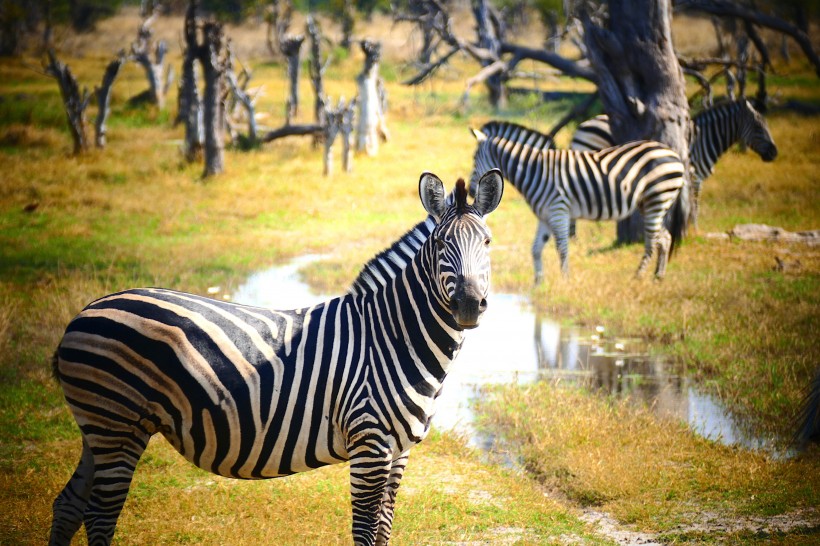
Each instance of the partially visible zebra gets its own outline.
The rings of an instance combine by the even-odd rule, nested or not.
[[[461,347],[465,329],[477,327],[487,304],[490,275],[489,247],[491,234],[483,218],[499,205],[504,183],[497,169],[480,177],[474,202],[469,204],[463,179],[448,199],[440,179],[425,172],[419,182],[420,199],[430,216],[367,264],[347,294],[309,308],[279,311],[241,305],[165,289],[135,289],[109,295],[90,303],[68,326],[54,356],[54,369],[82,434],[82,454],[75,473],[54,502],[50,544],[67,544],[84,522],[90,545],[110,543],[136,466],[152,435],[159,432],[186,458],[199,467],[223,476],[246,479],[274,478],[350,460],[353,538],[356,544],[387,544],[391,535],[395,497],[411,448],[427,435],[443,381]]]
[[[692,222],[696,223],[698,210],[699,194],[703,181],[713,174],[715,165],[720,157],[737,142],[741,142],[753,150],[766,162],[774,160],[777,155],[777,149],[765,119],[746,98],[735,101],[720,103],[696,115],[693,119],[694,131],[690,146],[690,158],[694,171],[692,179],[693,196],[692,211]],[[580,124],[575,133],[570,147],[575,150],[592,151],[607,148],[615,145],[607,115],[599,115]]]
[[[549,136],[510,122],[492,121],[472,132],[478,141],[471,182],[487,169],[497,167],[505,178],[521,192],[539,221],[532,249],[536,284],[544,278],[541,258],[543,248],[550,235],[554,235],[563,274],[568,275],[568,238],[571,220],[577,218],[597,220],[619,220],[639,209],[645,216],[645,251],[635,276],[640,276],[651,259],[657,246],[658,254],[655,273],[658,278],[663,277],[670,253],[683,236],[687,210],[686,192],[682,192],[684,168],[678,154],[660,143],[648,141],[638,141],[596,152],[585,152],[550,149],[552,142]],[[671,232],[663,225],[664,215],[674,205]]]

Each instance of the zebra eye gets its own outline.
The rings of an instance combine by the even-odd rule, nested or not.
[[[441,238],[436,237],[435,239],[438,249],[443,250],[445,246],[445,243],[443,239]]]
[[[489,246],[491,242],[491,237],[490,239],[489,237],[484,240],[484,244],[485,246]]]

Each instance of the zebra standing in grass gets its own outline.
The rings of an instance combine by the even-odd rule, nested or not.
[[[684,168],[678,154],[658,142],[639,141],[597,152],[585,152],[550,149],[552,142],[548,136],[528,128],[509,122],[492,121],[472,132],[478,141],[471,180],[478,180],[478,174],[489,168],[499,167],[504,177],[520,191],[535,214],[539,222],[532,248],[536,282],[541,282],[543,275],[541,257],[543,248],[550,235],[554,234],[564,276],[568,275],[568,239],[571,220],[577,218],[600,220],[618,220],[628,216],[637,209],[645,215],[645,252],[635,275],[640,276],[657,248],[658,254],[655,276],[662,279],[670,253],[683,236],[686,216],[686,192],[682,192]],[[671,234],[663,224],[664,215],[675,203]]]
[[[777,155],[777,149],[764,117],[744,98],[736,101],[721,103],[698,114],[692,119],[695,128],[690,145],[690,159],[694,172],[692,179],[693,196],[692,221],[696,225],[699,196],[702,183],[713,174],[715,165],[720,157],[735,143],[740,142],[752,149],[766,162],[774,160]],[[588,151],[601,150],[615,145],[607,115],[601,115],[584,122],[579,125],[573,137],[570,149]]]
[[[387,544],[391,533],[395,498],[411,447],[426,437],[443,381],[462,344],[465,329],[476,328],[487,305],[490,276],[490,233],[483,218],[498,206],[504,182],[496,169],[480,177],[474,202],[468,205],[466,184],[460,179],[449,199],[438,177],[424,172],[419,183],[420,198],[430,216],[369,262],[346,295],[303,309],[279,311],[240,305],[164,289],[135,289],[106,296],[89,304],[69,325],[54,357],[54,369],[82,434],[82,454],[76,471],[54,502],[50,544],[67,544],[84,522],[90,545],[110,543],[137,463],[153,434],[159,432],[186,458],[202,469],[224,476],[245,479],[274,478],[350,460],[353,538],[356,544]]]

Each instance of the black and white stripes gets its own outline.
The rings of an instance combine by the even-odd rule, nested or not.
[[[634,142],[597,152],[583,152],[551,149],[552,143],[548,136],[514,123],[493,121],[486,124],[478,131],[472,131],[479,142],[474,157],[473,177],[489,168],[499,167],[504,177],[520,191],[539,220],[538,227],[532,249],[536,282],[542,278],[541,252],[550,235],[555,236],[563,273],[568,274],[568,238],[571,219],[616,220],[628,217],[634,210],[640,210],[645,216],[645,252],[636,274],[641,274],[658,247],[656,275],[662,278],[670,252],[682,237],[685,223],[685,203],[681,200],[684,168],[677,154],[660,143],[647,141]],[[664,215],[676,203],[671,234],[663,225]]]
[[[696,221],[700,190],[703,182],[712,175],[718,159],[735,143],[740,142],[752,149],[766,162],[774,160],[777,155],[777,149],[765,120],[746,98],[735,101],[720,103],[698,114],[693,118],[694,130],[690,146],[690,158],[694,171],[692,182],[694,193],[692,220]],[[586,121],[579,125],[573,137],[571,149],[583,151],[600,150],[615,145],[607,115],[601,115]]]
[[[367,265],[346,295],[303,309],[279,311],[234,304],[170,290],[151,288],[124,291],[90,303],[69,325],[55,355],[54,368],[83,436],[83,451],[77,470],[55,501],[50,544],[67,544],[84,522],[90,544],[109,544],[137,463],[153,433],[161,433],[190,462],[219,475],[247,479],[273,478],[350,460],[354,542],[361,544],[388,543],[392,526],[394,501],[410,448],[426,436],[444,378],[463,341],[463,330],[479,325],[489,289],[489,232],[483,217],[497,206],[504,188],[499,172],[493,171],[482,177],[475,203],[468,205],[463,181],[448,200],[440,180],[427,172],[420,178],[420,197],[430,215]]]

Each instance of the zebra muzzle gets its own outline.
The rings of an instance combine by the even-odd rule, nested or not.
[[[467,279],[460,277],[456,285],[455,291],[450,300],[450,310],[455,320],[461,328],[468,329],[477,327],[483,314],[487,307],[487,301],[479,287],[477,282],[473,279]]]

